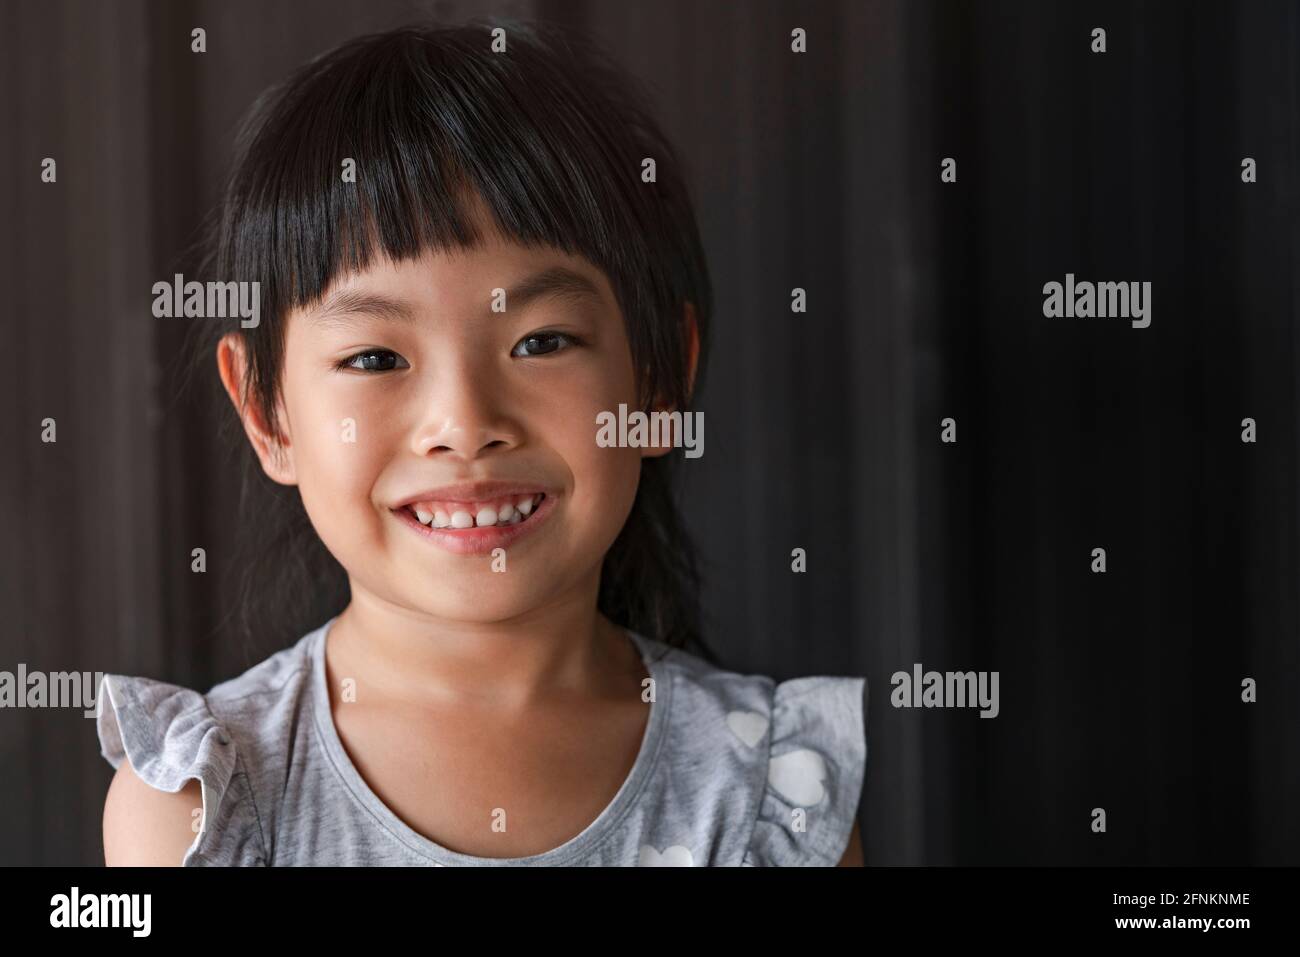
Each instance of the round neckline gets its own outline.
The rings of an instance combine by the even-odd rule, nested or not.
[[[379,824],[410,849],[444,866],[502,866],[563,865],[590,851],[611,834],[639,796],[657,764],[665,733],[672,690],[671,678],[649,639],[629,629],[623,629],[636,648],[654,683],[656,694],[633,766],[609,804],[578,834],[556,847],[534,855],[505,858],[480,857],[450,850],[415,830],[390,809],[368,785],[346,752],[333,719],[327,684],[325,649],[328,632],[336,619],[332,618],[318,630],[311,649],[313,704],[315,723],[333,767],[354,799],[373,815]]]

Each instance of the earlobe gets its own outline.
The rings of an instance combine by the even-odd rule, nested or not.
[[[642,458],[659,458],[674,450],[670,445],[644,446],[640,450]]]
[[[282,435],[266,421],[256,401],[249,401],[247,397],[247,355],[242,337],[235,332],[222,337],[217,346],[217,362],[220,379],[267,476],[278,483],[288,485],[297,484],[288,433]]]

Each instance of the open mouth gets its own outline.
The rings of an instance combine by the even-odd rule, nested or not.
[[[420,524],[431,528],[452,531],[493,527],[504,527],[526,523],[546,497],[545,493],[540,492],[531,494],[504,496],[497,500],[476,502],[425,501],[412,503],[403,507],[404,511]]]

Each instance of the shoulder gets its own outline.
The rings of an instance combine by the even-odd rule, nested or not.
[[[102,678],[96,702],[97,726],[101,754],[117,770],[103,808],[105,852],[108,863],[174,863],[188,865],[258,865],[268,861],[267,805],[274,794],[287,724],[291,725],[307,689],[310,672],[309,641],[320,633],[316,631],[230,680],[217,684],[205,694],[187,687],[143,677],[109,673]]]
[[[642,638],[642,643],[658,655],[660,672],[670,678],[673,774],[699,778],[685,783],[699,791],[731,789],[727,800],[737,809],[744,844],[735,855],[744,866],[838,865],[846,855],[857,820],[867,761],[866,719],[868,686],[865,676],[808,676],[779,681],[769,676],[727,670],[686,651]]]

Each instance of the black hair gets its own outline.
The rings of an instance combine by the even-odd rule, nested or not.
[[[261,322],[240,331],[248,358],[244,397],[274,425],[288,311],[317,301],[333,280],[383,254],[398,261],[427,251],[472,247],[479,241],[467,200],[479,196],[504,237],[524,245],[544,244],[583,257],[606,273],[624,316],[642,404],[665,401],[685,413],[704,373],[713,298],[705,258],[678,155],[652,118],[645,91],[587,38],[551,24],[484,17],[451,27],[416,25],[356,38],[307,63],[259,97],[244,120],[209,248],[208,269],[224,281],[260,282]],[[642,459],[639,489],[627,522],[604,559],[597,607],[616,623],[717,662],[701,633],[698,561],[674,502],[675,454]],[[263,513],[244,516],[257,544],[242,563],[243,587],[237,604],[246,636],[274,622],[290,634],[300,634],[341,610],[347,599],[346,575],[314,533],[296,490],[277,488]],[[692,303],[700,341],[696,389],[691,390],[684,308]],[[242,508],[266,497],[267,484],[248,455]],[[341,162],[355,159],[356,182],[343,182]],[[201,343],[201,360],[211,368],[214,335]],[[655,160],[655,181],[642,181],[643,159]],[[496,28],[504,30],[505,51],[492,50]]]

